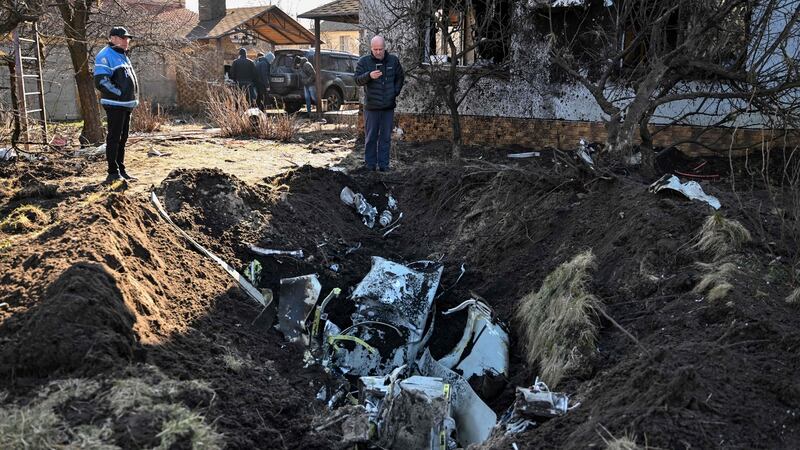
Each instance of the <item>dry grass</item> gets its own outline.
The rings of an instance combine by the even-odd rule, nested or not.
[[[800,287],[795,289],[787,296],[785,300],[787,304],[798,306],[800,306]]]
[[[0,448],[11,449],[61,448],[63,443],[70,441],[70,437],[76,435],[76,431],[85,439],[90,436],[90,432],[99,435],[103,433],[99,430],[90,430],[88,426],[83,430],[71,430],[56,413],[54,409],[74,398],[85,398],[94,394],[99,388],[99,383],[82,379],[69,379],[51,383],[40,390],[35,400],[25,405],[19,405],[13,404],[0,406]],[[90,448],[105,448],[98,445]]]
[[[300,124],[295,115],[288,115],[268,116],[259,112],[252,116],[248,111],[256,112],[250,106],[245,93],[240,90],[223,87],[209,89],[206,105],[207,113],[210,121],[221,129],[221,135],[225,137],[251,137],[289,142],[299,129]]]
[[[516,318],[526,351],[526,357],[529,365],[539,364],[540,376],[548,386],[555,387],[567,372],[580,366],[583,357],[591,353],[595,346],[597,327],[594,319],[599,303],[598,299],[586,290],[590,271],[595,266],[595,258],[590,250],[578,255],[570,261],[561,265],[548,275],[538,292],[533,292],[523,298],[516,313]]]
[[[243,358],[231,351],[227,351],[222,357],[223,362],[227,368],[236,373],[239,373],[246,368],[250,367],[253,364],[247,359]]]
[[[733,287],[729,282],[731,278],[738,270],[737,266],[729,262],[719,264],[713,264],[698,263],[698,267],[706,273],[692,291],[695,293],[701,295],[705,294],[707,299],[712,301],[719,300],[726,297]]]
[[[224,446],[223,436],[215,431],[212,427],[206,424],[203,416],[180,405],[174,404],[167,405],[159,405],[152,410],[166,414],[164,415],[169,418],[162,423],[162,431],[157,435],[161,440],[160,445],[156,448],[166,450],[172,448],[175,443],[181,438],[187,436],[191,436],[191,448],[198,449],[222,449]]]
[[[49,222],[49,217],[42,209],[34,205],[22,205],[11,212],[0,224],[0,230],[7,233],[14,234],[22,234],[37,230]]]
[[[622,436],[624,437],[609,439],[611,440],[605,440],[606,450],[639,450],[640,448],[636,442],[632,439],[626,436]]]
[[[161,105],[153,105],[150,99],[141,99],[139,105],[134,111],[131,116],[131,122],[130,124],[131,132],[140,132],[151,133],[160,130],[167,120],[160,106]]]
[[[697,242],[693,247],[705,253],[710,255],[716,260],[740,250],[745,243],[751,241],[751,234],[742,224],[735,220],[724,218],[720,213],[715,213],[707,218],[703,225],[697,238]]]

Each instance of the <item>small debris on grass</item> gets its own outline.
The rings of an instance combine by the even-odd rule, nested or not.
[[[721,205],[720,201],[715,197],[705,193],[700,185],[695,181],[689,181],[683,184],[678,177],[674,175],[666,174],[651,185],[648,190],[653,193],[657,193],[663,190],[672,190],[680,193],[690,199],[695,200],[702,201],[708,204],[715,209],[719,209]]]

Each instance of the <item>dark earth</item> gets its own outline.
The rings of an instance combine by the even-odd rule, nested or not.
[[[446,318],[440,312],[478,294],[509,328],[512,343],[510,377],[497,395],[484,399],[500,416],[513,403],[515,386],[531,386],[539,370],[526,364],[514,314],[520,299],[538,288],[552,269],[590,248],[598,260],[589,288],[601,301],[605,314],[595,317],[601,331],[589,370],[566,378],[555,388],[581,404],[564,415],[518,435],[495,434],[485,448],[602,448],[610,437],[627,436],[651,448],[800,448],[800,310],[783,301],[792,290],[797,261],[797,223],[780,219],[764,185],[750,179],[734,191],[727,161],[712,161],[704,167],[720,177],[702,183],[706,192],[720,198],[722,216],[742,222],[754,239],[730,259],[740,268],[725,299],[711,301],[691,291],[703,274],[696,264],[713,260],[693,247],[702,224],[713,211],[706,204],[674,195],[649,193],[647,187],[655,178],[619,169],[595,173],[575,167],[565,155],[547,152],[536,158],[514,161],[504,157],[508,149],[468,148],[463,163],[447,161],[447,143],[401,144],[397,156],[401,163],[388,174],[301,167],[251,186],[217,169],[175,170],[155,190],[176,224],[241,272],[255,258],[246,245],[304,251],[305,258],[257,257],[264,269],[259,286],[279,293],[279,279],[317,272],[324,291],[353,288],[369,270],[371,255],[405,263],[425,259],[443,262],[442,289],[452,287],[438,299],[432,350],[444,354],[463,328],[463,320]],[[70,158],[55,158],[47,162],[0,164],[0,214],[4,219],[20,204],[39,205],[47,219],[22,233],[0,232],[0,304],[0,364],[4,407],[32,405],[44,385],[62,379],[94,380],[100,387],[96,393],[73,398],[54,410],[67,429],[99,424],[114,417],[106,442],[125,448],[155,447],[167,415],[126,413],[114,416],[107,394],[119,379],[140,378],[150,384],[203,380],[211,390],[186,388],[161,397],[196,412],[217,431],[228,448],[339,448],[341,429],[316,429],[328,414],[324,403],[315,399],[320,388],[338,383],[316,365],[305,366],[303,346],[287,343],[261,311],[216,264],[196,251],[162,219],[146,197],[97,186],[58,190],[59,178],[70,175]],[[388,236],[364,226],[354,211],[338,199],[345,185],[381,206],[390,192],[404,214],[399,228]],[[171,444],[171,448],[200,447],[188,431]],[[676,158],[668,169],[690,170],[695,162]],[[467,273],[453,286],[463,263]]]

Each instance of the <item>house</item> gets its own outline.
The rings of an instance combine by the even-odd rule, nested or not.
[[[574,8],[595,8],[598,12],[591,19],[601,20],[604,10],[615,2],[608,0],[531,0],[527,1],[499,0],[439,2],[427,2],[428,7],[441,9],[409,14],[396,10],[390,11],[383,0],[361,0],[360,28],[381,32],[387,39],[387,50],[398,55],[406,69],[430,70],[433,64],[442,64],[442,71],[449,69],[448,62],[455,60],[461,73],[486,72],[491,66],[503,68],[479,81],[458,109],[461,116],[464,144],[521,145],[531,147],[575,148],[580,139],[603,142],[607,136],[605,124],[609,117],[586,86],[561,73],[548,58],[549,42],[542,24],[530,19],[530,10],[545,8],[567,27],[576,25],[568,23],[569,13]],[[739,114],[723,127],[718,124],[735,110],[732,101],[710,99],[702,102],[688,98],[659,106],[650,120],[651,127],[662,131],[655,136],[654,145],[670,145],[675,142],[684,142],[680,148],[689,152],[700,153],[728,148],[733,138],[736,148],[761,145],[768,119],[756,111]],[[395,123],[404,130],[406,139],[448,139],[452,134],[449,117],[443,101],[431,108],[430,99],[440,100],[420,78],[407,78],[407,84],[398,100]],[[437,26],[446,23],[453,32],[456,56],[451,50]],[[624,85],[612,86],[623,96],[636,94]],[[686,80],[687,90],[704,85],[705,80]],[[495,20],[480,29],[480,24],[491,13]],[[628,59],[639,57],[635,47],[627,55]],[[797,55],[796,43],[787,54]],[[465,76],[462,86],[470,82]],[[687,111],[699,111],[690,116]],[[677,125],[672,121],[681,118]]]
[[[360,51],[360,30],[357,24],[328,21],[320,21],[320,34],[322,42],[321,47],[323,49],[335,50],[358,54]]]
[[[225,0],[198,0],[198,12],[184,8],[179,0],[128,0],[122,3],[127,8],[125,25],[136,37],[131,47],[130,56],[139,77],[141,95],[166,108],[194,112],[201,110],[207,87],[211,84],[223,82],[225,64],[230,62],[237,56],[239,47],[247,48],[250,57],[254,57],[257,51],[270,49],[280,45],[311,45],[315,36],[275,5],[226,9]],[[48,117],[52,120],[80,120],[80,109],[70,56],[62,37],[55,36],[45,39],[43,78]],[[90,46],[90,58],[106,44],[107,27],[103,26]],[[7,66],[0,66],[0,88],[7,87],[9,78]],[[6,88],[0,91],[0,102],[10,106],[10,97]]]

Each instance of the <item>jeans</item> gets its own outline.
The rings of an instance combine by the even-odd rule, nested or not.
[[[312,103],[316,104],[316,95],[315,86],[310,85],[308,86],[304,86],[304,92],[307,110],[310,115],[311,112],[311,107]]]
[[[365,162],[368,167],[373,168],[377,166],[378,168],[385,169],[389,167],[389,160],[394,109],[388,110],[364,110],[365,122]]]
[[[108,166],[108,173],[112,175],[120,174],[125,172],[124,158],[125,154],[125,147],[128,136],[130,120],[132,111],[124,108],[120,108],[106,107],[107,121],[108,130],[106,140],[106,155]]]

